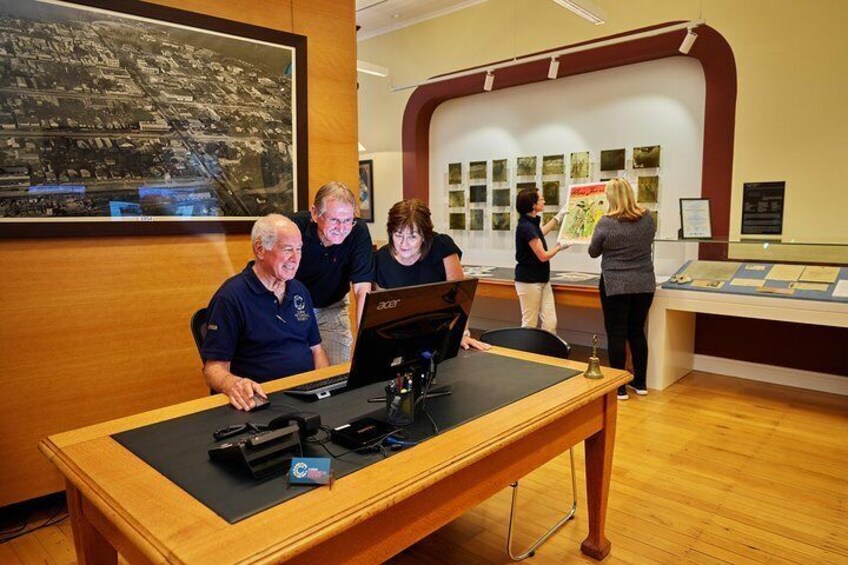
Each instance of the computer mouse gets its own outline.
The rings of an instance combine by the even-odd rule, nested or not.
[[[269,400],[258,395],[254,395],[253,398],[255,406],[247,411],[252,412],[267,408],[271,405]]]

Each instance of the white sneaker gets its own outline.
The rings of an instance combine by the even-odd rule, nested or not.
[[[648,394],[648,390],[645,388],[640,388],[635,386],[631,384],[627,385],[627,386],[633,390],[637,395],[644,396]]]
[[[623,387],[625,386],[619,387],[617,394],[617,399],[620,400],[627,400],[629,399],[629,395],[625,387]]]

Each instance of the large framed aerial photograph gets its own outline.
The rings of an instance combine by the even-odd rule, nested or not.
[[[248,231],[255,217],[272,212],[292,212],[307,206],[306,37],[132,0],[80,0],[58,3],[29,0],[0,0],[0,236],[36,236],[119,235]]]

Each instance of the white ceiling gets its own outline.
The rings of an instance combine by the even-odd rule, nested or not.
[[[363,40],[447,14],[485,1],[487,0],[356,0],[356,18],[357,24],[360,28],[357,34],[357,40]]]

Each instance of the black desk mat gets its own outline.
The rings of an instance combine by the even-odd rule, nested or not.
[[[285,476],[274,476],[261,480],[254,480],[246,470],[233,466],[210,462],[206,451],[216,445],[211,432],[227,425],[247,422],[266,423],[278,415],[295,410],[319,412],[324,426],[335,427],[366,415],[384,419],[385,404],[368,404],[367,398],[382,395],[383,383],[346,392],[317,402],[305,402],[278,392],[269,395],[271,407],[252,414],[237,411],[226,405],[113,435],[115,440],[224,519],[234,523],[314,488],[310,486],[294,486],[288,490]],[[453,395],[427,400],[427,410],[441,431],[445,431],[575,376],[578,371],[491,354],[468,351],[438,365],[437,386],[450,385]],[[350,454],[333,459],[334,474],[338,478],[382,459],[383,454]],[[425,439],[432,436],[432,427],[426,416],[421,414],[412,426],[404,428],[412,439]],[[304,443],[304,457],[324,457],[328,454],[319,445]],[[337,455],[347,450],[329,442],[328,447]]]

